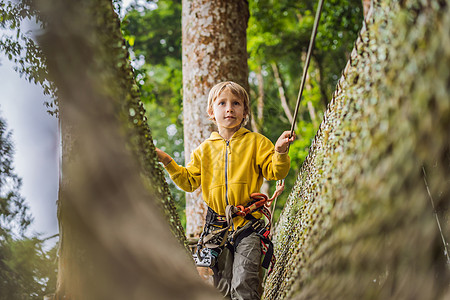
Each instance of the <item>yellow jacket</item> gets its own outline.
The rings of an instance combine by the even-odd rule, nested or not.
[[[173,160],[165,167],[174,182],[182,189],[188,192],[193,192],[201,185],[203,198],[207,205],[220,215],[225,215],[225,209],[228,204],[235,205],[246,205],[250,200],[250,194],[260,192],[264,177],[268,180],[279,180],[285,178],[290,168],[290,159],[287,153],[281,154],[275,151],[272,142],[261,134],[251,132],[244,128],[240,128],[229,141],[224,140],[217,132],[213,132],[210,137],[194,150],[191,156],[191,160],[186,167],[180,166]],[[240,216],[233,218],[234,228],[245,224],[246,220]],[[252,214],[257,218],[261,218],[261,213],[257,212]]]

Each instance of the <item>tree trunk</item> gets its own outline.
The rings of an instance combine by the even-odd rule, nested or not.
[[[170,230],[182,241],[183,234],[163,178],[162,170],[158,165],[149,129],[145,121],[144,111],[127,57],[117,17],[113,10],[111,1],[43,1],[39,2],[45,19],[49,21],[46,30],[39,41],[47,60],[50,75],[58,88],[63,151],[62,174],[59,196],[60,246],[59,281],[55,299],[146,299],[217,298],[216,292],[205,285],[196,274],[194,266],[182,244],[177,241]]]
[[[279,75],[279,70],[277,64],[273,62],[271,65],[273,70],[274,74],[277,84],[280,98],[281,104],[286,116],[291,124],[292,124],[293,120],[293,116],[288,104],[288,101],[285,94],[285,91],[282,79],[280,73]]]
[[[183,0],[182,14],[183,68],[183,99],[185,155],[186,165],[190,160],[190,156],[193,150],[210,135],[214,126],[208,121],[207,108],[207,99],[209,91],[214,85],[222,81],[230,80],[238,83],[248,90],[248,72],[246,42],[246,36],[247,22],[249,17],[248,2],[243,0],[232,0],[228,1],[222,0]],[[206,206],[201,196],[201,188],[194,192],[186,195],[186,231],[188,237],[198,237],[203,229],[204,217],[206,210]]]
[[[250,127],[253,132],[262,133],[261,131],[264,119],[264,103],[265,99],[264,84],[264,78],[262,74],[262,70],[261,66],[258,67],[258,71],[256,74],[258,90],[258,93],[256,97],[257,101],[256,109],[256,113],[252,111],[251,104],[250,107],[252,117],[250,121],[251,123],[251,127]]]
[[[321,95],[321,99],[324,106],[324,110],[326,110],[328,105],[328,96],[326,88],[326,85],[323,80],[324,76],[324,69],[322,63],[322,62],[319,56],[316,56],[315,59],[319,71],[318,74],[319,79],[318,82]]]
[[[315,110],[313,105],[311,101],[309,101],[308,100],[307,105],[311,120],[313,124],[314,128],[317,128],[317,120]]]
[[[261,126],[264,119],[264,104],[265,100],[264,83],[264,79],[261,66],[259,66],[257,74],[258,86],[257,108],[257,115],[255,116],[258,120],[257,123]]]

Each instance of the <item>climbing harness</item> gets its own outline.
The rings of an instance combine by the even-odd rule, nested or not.
[[[226,208],[225,216],[220,215],[210,208],[208,208],[204,229],[197,245],[197,250],[193,257],[197,266],[213,268],[218,258],[225,246],[231,249],[236,248],[242,239],[254,232],[260,237],[261,243],[261,249],[263,257],[262,267],[271,270],[270,265],[275,263],[275,258],[273,254],[273,244],[270,237],[271,227],[271,221],[265,226],[263,220],[256,218],[251,214],[259,210],[269,220],[271,220],[271,213],[267,207],[281,192],[278,188],[273,197],[269,199],[265,194],[257,193],[250,194],[251,199],[245,207],[242,205],[234,206],[229,204]],[[233,231],[231,229],[233,217],[242,216],[249,221],[248,225]]]

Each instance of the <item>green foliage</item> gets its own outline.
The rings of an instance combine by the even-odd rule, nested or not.
[[[20,194],[21,180],[14,171],[13,166],[14,147],[12,143],[12,133],[7,130],[7,125],[3,118],[0,117],[0,238],[9,235],[12,231],[19,232],[23,232],[31,222],[31,217],[28,213],[28,207],[25,203],[25,199]]]
[[[276,64],[278,68],[289,107],[292,114],[295,107],[304,63],[314,21],[315,14],[318,1],[300,1],[286,0],[282,1],[264,0],[249,1],[251,16],[247,31],[250,75],[251,98],[256,99],[259,95],[258,89],[260,84],[264,84],[264,117],[259,130],[274,142],[283,130],[289,130],[291,126],[280,104],[278,88],[271,65]],[[317,129],[328,101],[339,77],[346,63],[358,31],[362,23],[362,8],[360,0],[334,0],[325,2],[320,22],[311,64],[308,71],[309,77],[305,87],[299,109],[296,133],[297,139],[289,151],[292,163],[291,171],[286,178],[286,190],[290,190],[294,184],[297,172],[309,151],[309,147]],[[317,120],[312,121],[307,106],[309,100],[316,112]],[[283,193],[280,197],[277,208],[281,208],[287,197],[287,193]],[[256,74],[260,72],[264,83],[258,82]],[[255,100],[252,104],[253,113],[257,110]],[[274,190],[276,184],[272,183],[270,188]],[[276,210],[275,219],[280,212]]]
[[[141,92],[141,98],[148,115],[148,124],[151,129],[155,145],[170,154],[179,164],[184,164],[184,149],[182,115],[182,100],[181,29],[181,1],[171,1],[161,0],[156,2],[150,1],[152,9],[144,8],[136,4],[129,7],[122,23],[122,32],[132,55],[135,68],[136,80]],[[174,183],[167,177],[170,189],[175,201],[182,224],[185,226],[185,193],[178,189]]]
[[[123,25],[124,36],[135,53],[137,57],[144,55],[146,63],[153,65],[162,65],[167,64],[166,60],[172,58],[177,60],[181,59],[181,0],[174,1],[160,0],[154,1],[156,5],[155,9],[145,9],[137,5],[131,6],[123,20],[124,26]]]
[[[149,114],[149,124],[152,129],[155,143],[173,156],[178,163],[184,163],[181,109],[182,105],[181,46],[181,1],[150,1],[153,6],[149,9],[135,5],[131,6],[123,20],[122,28],[128,45],[134,56],[134,63],[136,67],[136,78]],[[256,74],[261,71],[264,81],[264,118],[258,125],[261,132],[274,142],[283,130],[289,130],[291,126],[280,104],[278,90],[271,64],[276,62],[285,88],[288,104],[292,111],[295,106],[302,69],[302,53],[306,52],[311,34],[317,1],[302,2],[291,0],[276,1],[268,0],[249,1],[251,16],[248,26],[247,36],[249,59],[252,111],[256,112],[256,99],[259,95]],[[317,130],[327,101],[346,62],[358,29],[362,22],[362,9],[360,0],[335,0],[325,4],[320,25],[312,63],[309,72],[310,80],[299,109],[297,140],[291,147],[292,168],[286,180],[286,191],[294,185],[297,172],[306,156],[312,139]],[[170,183],[172,192],[177,200],[179,213],[184,209],[184,194]],[[306,105],[309,100],[318,114],[316,122],[312,121]],[[279,199],[277,207],[281,208],[287,197],[285,192]],[[168,136],[166,132],[171,128],[176,128],[177,136]],[[273,191],[275,183],[271,183]]]
[[[42,249],[44,241],[36,237],[28,238],[24,236],[24,232],[31,222],[31,217],[24,199],[20,194],[21,180],[14,171],[13,162],[14,148],[12,142],[12,133],[6,130],[6,122],[0,116],[0,292],[0,300],[7,299],[42,299],[43,295],[48,294],[56,285],[56,247],[47,252]]]
[[[15,63],[15,69],[20,75],[25,77],[28,81],[41,86],[45,95],[50,95],[54,100],[46,103],[50,114],[57,114],[57,109],[56,88],[53,83],[48,80],[48,76],[46,60],[40,48],[36,43],[32,35],[33,30],[37,30],[42,29],[45,25],[45,21],[40,18],[34,5],[33,0],[21,0],[17,1],[8,1],[0,3],[0,28],[4,30],[0,40],[0,49],[11,61]]]
[[[301,167],[305,159],[308,154],[311,143],[318,129],[312,123],[307,121],[301,120],[299,123],[299,128],[297,134],[300,136],[291,144],[289,153],[291,160],[291,168],[298,171]]]
[[[42,299],[44,295],[50,294],[56,288],[56,280],[57,266],[56,261],[57,245],[48,251],[43,251],[43,241],[37,238],[26,238],[14,239],[9,236],[0,240],[0,289],[3,293],[0,293],[0,300],[20,299],[27,300]]]
[[[176,122],[181,112],[181,105],[182,101],[181,92],[182,87],[181,60],[181,1],[160,1],[155,2],[155,9],[145,9],[137,5],[131,6],[123,20],[122,26],[123,34],[131,51],[135,57],[136,71],[136,81],[138,82],[141,92],[141,96],[144,102],[154,102],[165,108],[169,118],[166,126]]]
[[[43,250],[45,240],[35,237],[25,237],[25,231],[32,221],[32,216],[28,213],[29,208],[24,199],[20,194],[22,179],[18,177],[13,168],[14,147],[12,143],[12,133],[8,132],[5,120],[0,117],[0,292],[0,299],[42,299],[44,295],[49,294],[56,286],[56,246],[48,251]],[[4,30],[0,40],[0,50],[4,52],[8,59],[15,63],[15,70],[29,81],[42,86],[44,94],[55,96],[55,89],[53,84],[47,80],[47,72],[45,60],[40,49],[32,38],[29,27],[41,27],[44,23],[39,18],[31,0],[24,0],[20,1],[9,1],[0,3],[0,28]],[[56,106],[57,102],[55,100],[47,104],[50,113],[57,112]]]
[[[318,1],[300,1],[286,0],[282,1],[264,0],[250,1],[251,17],[249,21],[248,40],[249,64],[251,71],[255,71],[259,66],[277,62],[280,66],[286,87],[288,99],[292,99],[289,106],[294,107],[303,68],[302,53],[306,52],[308,47],[314,20],[315,12]],[[317,35],[315,47],[313,53],[313,62],[309,73],[317,72],[317,76],[311,76],[313,81],[317,81],[320,87],[322,102],[327,102],[345,64],[357,33],[362,23],[362,11],[361,0],[335,0],[331,1],[325,1]],[[270,71],[265,77],[273,77]],[[323,109],[323,105],[316,108]]]

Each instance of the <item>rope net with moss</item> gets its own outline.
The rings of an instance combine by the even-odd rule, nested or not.
[[[277,262],[271,275],[266,279],[264,299],[442,299],[449,297],[449,270],[441,236],[450,237],[448,208],[450,196],[450,71],[450,14],[448,1],[375,1],[355,44],[354,49],[336,89],[322,123],[299,174],[276,229],[275,240]],[[424,182],[422,167],[426,170],[430,194]],[[430,195],[435,200],[435,212],[429,201]],[[442,224],[441,233],[434,212]]]

